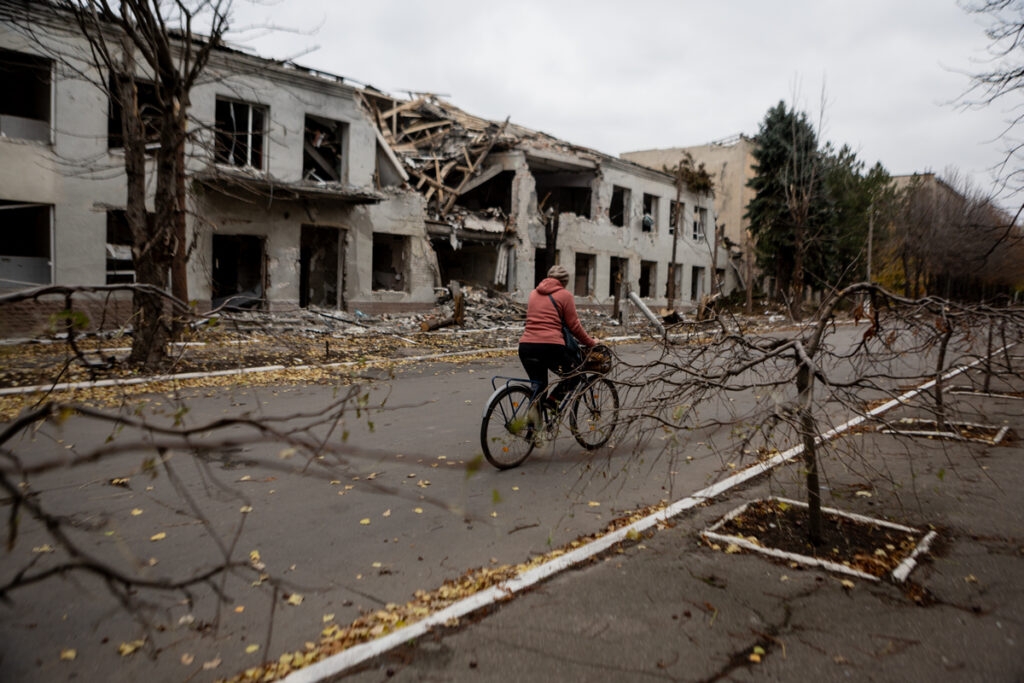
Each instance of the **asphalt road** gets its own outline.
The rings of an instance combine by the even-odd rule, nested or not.
[[[171,450],[169,471],[145,467],[153,453],[135,450],[72,469],[60,469],[32,479],[31,487],[42,502],[80,527],[71,534],[85,549],[150,578],[183,578],[222,562],[225,553],[246,566],[253,550],[280,584],[253,585],[255,576],[247,567],[192,588],[190,601],[180,593],[124,592],[118,584],[77,572],[18,590],[0,610],[0,679],[26,681],[81,680],[207,680],[231,675],[316,639],[328,618],[344,625],[364,611],[410,600],[417,589],[430,590],[470,568],[520,562],[602,528],[623,511],[681,497],[744,464],[744,454],[734,449],[735,417],[788,397],[784,388],[770,395],[741,394],[704,407],[694,426],[718,419],[731,424],[679,434],[639,429],[617,436],[612,446],[589,454],[564,433],[513,471],[496,471],[480,458],[479,419],[494,375],[522,375],[516,357],[410,366],[392,376],[370,369],[369,398],[359,411],[349,410],[342,423],[313,430],[345,454],[311,462],[268,441],[225,449],[204,460]],[[347,389],[319,385],[264,387],[238,385],[218,390],[186,390],[177,398],[190,408],[180,419],[190,427],[227,415],[259,419],[316,412]],[[82,452],[113,438],[116,444],[149,437],[74,416],[10,444],[26,464]],[[43,568],[62,559],[59,553],[38,552],[50,541],[41,527],[23,522],[16,545],[0,562],[3,581],[31,560]],[[168,397],[151,397],[138,411],[159,425],[174,422],[176,403]],[[861,333],[852,327],[838,331],[835,344],[850,344]],[[125,657],[117,647],[143,638],[147,644]],[[637,345],[620,349],[632,361],[651,351]],[[62,649],[74,648],[75,660],[60,661]],[[125,487],[108,483],[119,476],[130,479]],[[135,619],[121,606],[133,600]],[[294,594],[303,597],[300,605],[285,601]]]

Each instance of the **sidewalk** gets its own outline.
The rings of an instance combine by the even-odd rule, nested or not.
[[[796,568],[750,553],[726,554],[701,543],[698,532],[744,501],[772,494],[801,499],[799,463],[786,466],[705,506],[674,518],[675,527],[628,544],[579,569],[563,573],[530,592],[443,633],[434,633],[377,659],[345,680],[523,681],[740,680],[1024,681],[1024,476],[1024,451],[1019,440],[998,446],[886,435],[873,432],[844,437],[823,460],[824,505],[939,531],[940,539],[903,585],[855,580],[851,589],[842,585],[843,578],[820,570]],[[965,420],[1008,426],[1024,436],[1024,401],[971,396],[949,396]],[[886,417],[921,414],[912,408],[902,408]],[[759,664],[750,660],[756,646],[764,651]]]

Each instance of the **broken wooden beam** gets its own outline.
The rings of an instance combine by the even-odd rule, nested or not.
[[[511,117],[507,117],[499,130],[490,138],[488,143],[484,149],[470,165],[470,172],[465,174],[460,184],[450,195],[441,209],[441,216],[445,215],[452,207],[465,186],[473,176],[476,169],[486,157],[506,129]]]

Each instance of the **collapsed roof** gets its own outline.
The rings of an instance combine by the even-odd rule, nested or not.
[[[488,181],[502,170],[500,166],[486,167],[486,158],[493,152],[520,149],[533,159],[544,160],[555,170],[561,163],[565,169],[597,169],[598,159],[614,159],[598,152],[568,143],[541,132],[505,121],[500,123],[472,115],[432,94],[417,94],[407,99],[396,98],[371,88],[361,90],[362,101],[384,140],[401,161],[410,177],[410,183],[423,194],[432,213],[442,219],[453,210],[460,196]],[[565,166],[567,159],[573,162]]]

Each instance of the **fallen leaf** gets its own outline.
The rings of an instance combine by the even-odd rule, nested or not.
[[[249,644],[245,649],[246,654],[251,654],[256,652],[260,649],[258,644]]]
[[[288,447],[290,448],[286,448],[279,452],[279,458],[284,459],[288,459],[292,457],[297,451],[297,449],[293,447]]]
[[[336,614],[332,613],[327,613],[322,616],[322,619],[324,623],[326,623],[334,620]]]
[[[35,553],[53,553],[55,549],[48,544],[44,544],[40,546],[33,547],[32,552]]]
[[[250,563],[253,567],[259,571],[265,570],[265,565],[262,561],[260,553],[258,550],[252,550],[249,554]]]
[[[848,589],[848,590],[853,589],[855,585],[851,580],[845,579],[840,582],[843,588]]]
[[[598,507],[602,504],[601,503],[596,501],[589,501],[588,503],[588,507]]]
[[[514,491],[519,491],[519,487],[517,486],[513,486],[512,489]]]
[[[215,658],[215,659],[204,662],[202,666],[203,670],[211,670],[217,668],[221,663],[221,658]]]
[[[374,480],[378,476],[378,472],[372,472],[367,476],[367,480]]]
[[[144,639],[141,639],[128,642],[122,642],[118,648],[118,652],[122,657],[127,656],[135,652],[144,645],[145,641]]]
[[[251,480],[251,476],[249,475],[244,475],[238,480],[241,482],[249,481]],[[218,660],[216,660],[219,666],[220,661],[219,658]]]
[[[497,518],[498,514],[496,511],[493,511],[490,516],[493,518]]]
[[[755,663],[760,663],[762,659],[761,655],[755,653],[751,653],[748,658],[750,662]]]
[[[287,597],[286,602],[291,605],[296,606],[301,605],[304,599],[302,595],[297,593],[292,593]]]
[[[734,543],[729,543],[725,550],[725,554],[733,554],[741,552],[741,547]]]
[[[382,563],[380,562],[373,562],[372,565],[373,568],[380,568],[382,567]]]
[[[391,511],[390,509],[386,509],[382,514],[383,517],[388,517],[391,515]]]
[[[243,613],[245,609],[244,605],[239,605],[234,608],[235,613]]]
[[[416,476],[416,474],[415,473],[411,473],[407,475],[407,478],[415,478]]]
[[[413,509],[413,511],[417,514],[421,514],[423,513],[423,509],[419,507]]]
[[[76,659],[77,653],[76,649],[70,648],[66,648],[61,650],[59,657],[60,661],[72,661]]]
[[[342,481],[338,480],[331,480],[330,483],[332,485],[340,485]]]
[[[143,514],[143,510],[139,508],[135,508],[131,510],[130,514],[133,516],[138,516],[142,514]]]
[[[165,539],[168,535],[164,532],[159,532],[159,533],[152,535],[150,538],[151,541],[159,541]]]
[[[245,505],[240,508],[240,512],[244,514],[245,513],[247,513],[252,512],[253,508],[251,507],[253,506]]]
[[[192,664],[194,660],[194,655],[187,653],[183,653],[180,660],[183,665],[188,666]]]
[[[362,525],[370,525],[372,521],[368,518],[362,518],[359,523]]]
[[[868,491],[860,490],[855,493],[856,496],[865,497],[872,497],[872,493]]]
[[[964,577],[965,582],[970,583],[978,583],[978,579],[972,574],[968,575]]]

